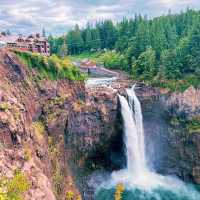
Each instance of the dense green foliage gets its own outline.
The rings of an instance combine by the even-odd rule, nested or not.
[[[147,80],[151,79],[155,76],[157,72],[156,65],[156,58],[155,51],[151,49],[147,49],[145,52],[141,53],[137,60],[133,63],[133,67],[132,69],[133,75],[136,79],[138,77],[142,80]]]
[[[27,52],[15,51],[15,52],[25,64],[29,67],[33,69],[35,69],[39,72],[38,75],[41,79],[45,78],[53,80],[60,79],[67,79],[75,81],[79,81],[85,80],[86,76],[80,72],[80,70],[74,66],[73,65],[71,61],[67,58],[66,57],[62,59],[58,58],[55,54],[49,57],[41,56],[43,55]]]
[[[94,26],[88,24],[86,28],[81,29],[76,25],[75,29],[71,31],[64,37],[56,38],[50,37],[49,40],[52,46],[52,52],[59,55],[64,40],[68,44],[64,46],[68,49],[68,54],[75,55],[85,52],[96,52],[108,50],[117,50],[116,56],[114,53],[110,52],[104,56],[105,59],[104,64],[111,68],[123,69],[131,73],[134,79],[145,80],[152,84],[159,86],[163,86],[177,88],[179,84],[176,87],[174,84],[168,83],[168,80],[177,81],[187,85],[193,84],[191,85],[199,86],[200,82],[200,11],[188,10],[179,14],[173,14],[169,13],[168,15],[159,17],[152,19],[138,15],[131,19],[124,18],[122,21],[116,24],[109,20],[99,22]],[[109,57],[110,61],[106,61]]]
[[[124,55],[121,54],[114,51],[108,51],[106,52],[101,54],[97,60],[99,62],[103,63],[104,66],[110,69],[116,69],[127,70],[127,61]]]

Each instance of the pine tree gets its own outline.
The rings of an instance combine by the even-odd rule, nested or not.
[[[142,80],[149,80],[153,78],[156,74],[157,73],[156,62],[156,56],[155,51],[151,48],[149,48],[139,56],[138,60],[136,60],[132,67],[132,71],[134,78],[138,78]]]
[[[83,39],[81,35],[81,32],[78,25],[76,25],[74,31],[72,32],[72,36],[74,41],[75,47],[75,53],[80,53],[82,52],[84,47],[84,43]]]
[[[92,35],[90,25],[88,24],[86,29],[85,36],[85,49],[88,51],[90,51],[92,47]]]
[[[92,49],[97,50],[101,48],[101,41],[100,36],[99,29],[95,29],[97,28],[91,30],[92,38]]]

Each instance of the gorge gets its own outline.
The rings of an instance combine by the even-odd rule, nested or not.
[[[143,120],[141,106],[139,101],[134,91],[135,85],[131,89],[127,89],[126,91],[128,95],[128,101],[124,96],[119,95],[119,99],[121,104],[121,110],[124,122],[124,126],[125,138],[124,140],[126,148],[127,165],[125,169],[112,173],[110,183],[104,183],[102,187],[106,190],[106,188],[109,192],[109,187],[112,188],[118,184],[116,183],[125,185],[125,190],[129,191],[121,196],[121,198],[126,199],[142,199],[146,200],[151,199],[172,199],[176,200],[187,199],[195,200],[200,198],[200,194],[192,186],[188,186],[183,182],[175,177],[165,176],[160,175],[150,169],[146,164],[145,140],[143,126]],[[101,195],[106,191],[99,191],[100,195],[97,194],[97,199],[111,199],[110,193],[112,194],[111,190],[107,197],[106,195]]]
[[[114,81],[107,86],[86,87],[83,81],[55,80],[36,80],[37,70],[31,70],[21,62],[14,52],[0,50],[0,142],[0,170],[1,176],[11,177],[15,176],[15,170],[19,169],[25,174],[30,185],[23,198],[28,200],[53,199],[63,200],[72,192],[74,200],[80,198],[87,200],[94,199],[95,191],[102,182],[102,175],[108,181],[112,172],[125,168],[126,164],[126,155],[124,151],[123,134],[123,121],[120,109],[124,105],[120,106],[119,97],[125,104],[130,115],[131,109],[126,105],[132,105],[131,101],[136,102],[136,96],[140,99],[143,115],[144,131],[146,154],[146,164],[150,172],[154,171],[165,176],[176,176],[188,183],[200,184],[200,138],[198,126],[200,99],[200,90],[190,87],[182,93],[170,92],[162,89],[150,87],[139,82],[135,89],[136,95],[135,97],[130,89],[127,95],[126,89],[133,85],[134,81],[127,79]],[[140,115],[136,124],[141,132],[142,125]],[[139,168],[142,172],[143,161],[140,160]],[[165,193],[163,199],[173,199],[173,196],[168,198]],[[129,104],[123,96],[127,97],[131,98]],[[191,189],[189,199],[196,199],[192,195]],[[158,175],[150,180],[156,181]],[[144,156],[140,152],[140,159]],[[182,190],[182,181],[180,185]],[[112,198],[114,189],[112,189]],[[132,165],[130,162],[130,170]]]

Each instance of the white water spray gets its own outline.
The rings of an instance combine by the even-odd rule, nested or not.
[[[122,115],[124,120],[125,140],[126,147],[127,163],[127,171],[129,174],[133,174],[134,177],[139,176],[140,176],[145,173],[143,172],[148,171],[148,170],[146,166],[145,155],[144,134],[143,127],[143,123],[141,107],[140,103],[135,93],[134,88],[133,86],[131,89],[127,89],[128,99],[128,103],[125,97],[119,95],[119,97],[121,105]]]

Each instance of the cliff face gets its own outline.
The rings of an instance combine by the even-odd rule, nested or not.
[[[147,137],[147,146],[148,150],[150,163],[159,171],[162,173],[170,174],[174,174],[178,176],[187,181],[191,181],[200,184],[199,174],[200,175],[199,167],[200,161],[200,128],[200,108],[199,110],[200,102],[200,90],[190,87],[183,93],[174,93],[166,95],[161,95],[151,103],[144,105],[145,126]]]
[[[69,168],[67,165],[67,155],[65,151],[64,132],[69,112],[75,103],[80,99],[84,99],[84,84],[70,82],[65,80],[54,82],[45,80],[41,81],[35,79],[37,72],[32,71],[22,64],[14,54],[10,52],[1,50],[0,53],[0,137],[0,177],[6,177],[9,179],[14,179],[16,170],[23,172],[29,184],[29,188],[24,195],[26,200],[35,200],[46,199],[50,200],[59,199],[65,199],[66,195],[72,194],[74,197],[79,198],[79,193],[76,188]]]

